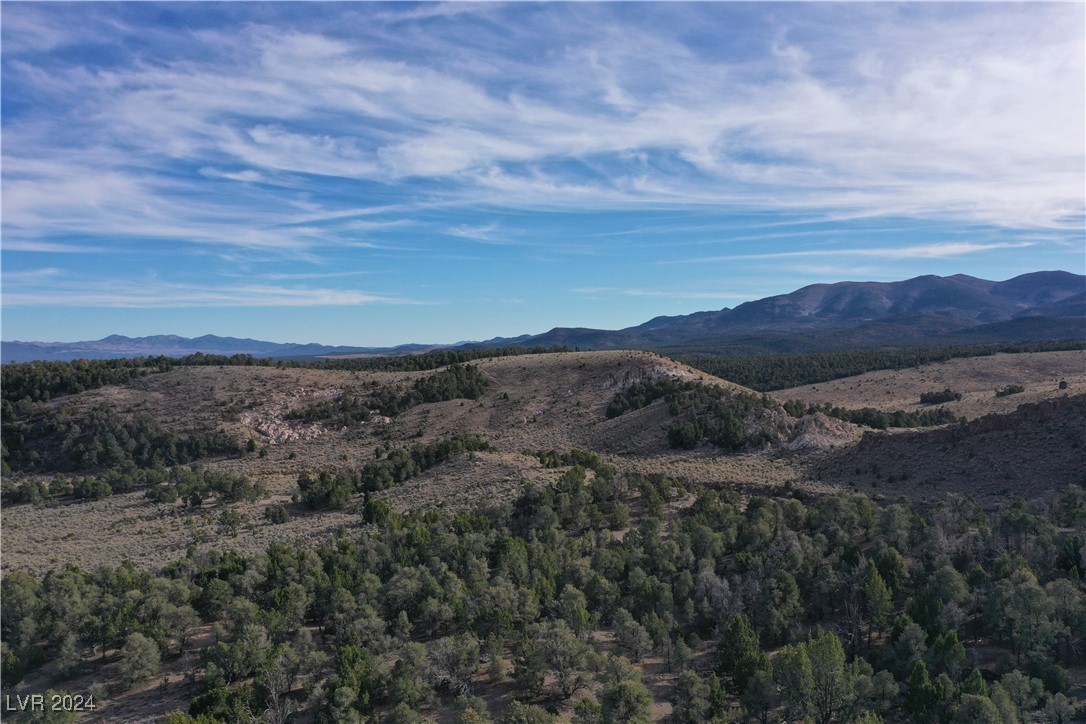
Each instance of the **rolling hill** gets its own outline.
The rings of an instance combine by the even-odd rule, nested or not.
[[[873,431],[783,402],[646,351],[595,351],[484,357],[465,365],[400,371],[309,366],[131,363],[137,374],[86,380],[81,389],[47,387],[59,367],[92,372],[113,362],[21,366],[47,393],[4,401],[4,611],[41,610],[53,622],[69,600],[90,601],[73,620],[94,637],[97,610],[181,625],[181,634],[163,633],[167,648],[150,686],[124,678],[132,636],[122,631],[93,652],[62,672],[63,644],[40,638],[47,657],[11,645],[20,631],[37,632],[35,618],[12,616],[22,626],[4,640],[17,692],[40,691],[63,675],[67,690],[103,692],[91,721],[144,721],[247,693],[249,688],[193,690],[185,671],[281,631],[282,610],[294,601],[300,640],[320,654],[307,680],[337,685],[336,669],[366,639],[393,656],[402,643],[431,663],[456,640],[471,648],[464,669],[494,712],[509,704],[515,682],[483,678],[479,632],[448,633],[457,611],[482,610],[463,625],[489,626],[488,606],[528,601],[535,633],[570,599],[588,611],[581,650],[641,657],[627,664],[668,707],[684,674],[669,670],[648,632],[621,622],[635,610],[648,625],[663,612],[693,633],[687,657],[699,671],[716,667],[725,607],[741,605],[761,627],[782,620],[769,651],[824,624],[839,626],[863,560],[885,563],[891,545],[904,575],[894,579],[901,607],[911,611],[940,576],[970,582],[964,592],[996,590],[1003,582],[957,572],[942,563],[984,546],[960,567],[977,572],[1008,550],[1007,535],[1037,566],[1076,565],[1080,543],[1068,521],[1080,502],[1086,402],[1079,376],[1065,390],[1053,381],[1082,359],[1083,351],[1000,356],[999,372],[1024,385],[1030,402],[1017,410],[935,428]],[[880,389],[949,384],[961,365],[951,362],[880,375]],[[907,667],[894,665],[888,619],[871,643],[892,669],[879,672],[894,703]],[[1013,652],[997,630],[979,629],[978,664],[988,670]],[[517,672],[529,645],[511,637],[486,656]],[[854,378],[834,386],[831,402],[871,402],[873,394],[856,395]],[[1028,511],[1051,509],[1062,530],[1017,535],[1042,521]],[[441,680],[431,709],[455,707]],[[611,619],[595,616],[601,600],[613,600]],[[1069,663],[1065,677],[1082,682],[1083,666]],[[549,569],[541,594],[530,586],[533,576]],[[1065,685],[1076,707],[1084,698],[1083,687]],[[1066,592],[1062,579],[1033,591]],[[671,433],[704,427],[701,437],[674,437]],[[235,624],[235,609],[260,621]],[[351,591],[370,591],[361,606]],[[181,592],[175,605],[162,592]],[[1007,505],[1019,495],[1035,502]]]

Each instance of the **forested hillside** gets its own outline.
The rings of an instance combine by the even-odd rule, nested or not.
[[[30,678],[65,691],[94,693],[102,706],[131,687],[155,686],[189,703],[165,721],[282,721],[304,712],[320,721],[414,721],[443,712],[456,721],[552,721],[555,713],[577,722],[647,721],[668,706],[672,722],[754,720],[1007,722],[1033,719],[1072,721],[1071,671],[1082,671],[1086,605],[1082,583],[1086,550],[1086,496],[1076,487],[1042,504],[1018,502],[992,515],[957,497],[925,510],[902,504],[879,506],[860,494],[741,498],[730,490],[690,490],[672,478],[622,475],[590,454],[582,454],[553,489],[530,489],[509,506],[448,515],[436,511],[370,516],[367,530],[344,533],[309,550],[275,543],[261,556],[246,558],[203,547],[155,575],[125,567],[87,571],[69,565],[40,579],[16,572],[3,579],[4,684]]]

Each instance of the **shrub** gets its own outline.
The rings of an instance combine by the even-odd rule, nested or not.
[[[273,524],[280,524],[290,522],[290,514],[284,505],[270,505],[265,507],[264,512],[264,517]]]
[[[956,401],[960,401],[963,397],[961,393],[954,391],[949,388],[947,388],[940,392],[929,392],[920,394],[920,404],[936,404]]]
[[[160,652],[157,644],[139,632],[129,634],[121,651],[121,662],[120,667],[125,684],[129,686],[133,686],[142,680],[158,673],[161,660]]]

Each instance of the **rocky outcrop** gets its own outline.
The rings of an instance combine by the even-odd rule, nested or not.
[[[784,447],[790,452],[808,452],[847,445],[855,440],[857,433],[857,428],[853,425],[844,421],[831,418],[820,412],[805,416],[796,421],[792,439]]]

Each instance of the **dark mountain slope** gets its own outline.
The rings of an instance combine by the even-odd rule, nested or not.
[[[1057,271],[1026,274],[1001,283],[960,275],[948,277],[924,276],[899,282],[845,282],[811,285],[790,293],[745,303],[735,308],[670,317],[657,317],[643,324],[618,331],[558,328],[530,339],[530,344],[562,344],[596,348],[655,347],[680,344],[704,338],[759,334],[782,335],[810,335],[854,328],[856,343],[871,345],[960,332],[966,329],[1028,316],[1081,317],[1086,311],[1086,277]]]

